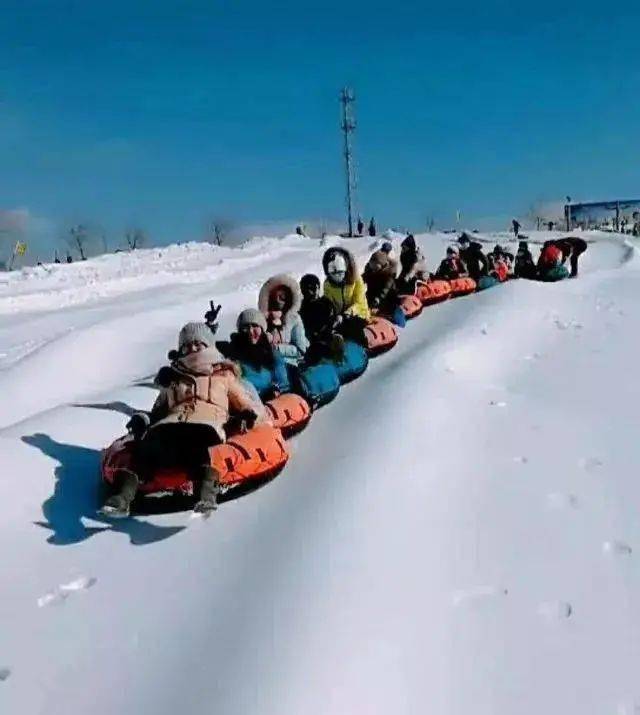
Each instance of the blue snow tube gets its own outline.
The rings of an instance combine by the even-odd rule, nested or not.
[[[398,306],[388,318],[394,325],[404,328],[406,325],[406,317],[403,311],[400,306]]]
[[[568,278],[569,272],[565,265],[557,265],[545,271],[541,271],[539,277],[540,280],[546,282],[554,282]]]
[[[256,390],[260,396],[262,398],[275,387],[282,393],[291,392],[291,387],[289,377],[286,370],[279,371],[279,380],[276,380],[274,373],[265,367],[258,369],[240,361],[240,364],[243,379],[250,383]]]
[[[333,363],[320,363],[320,364],[300,369],[294,366],[289,366],[289,374],[295,391],[307,400],[314,409],[330,402],[337,396],[340,388],[340,381],[336,367]]]
[[[344,346],[344,357],[341,362],[329,363],[335,366],[341,384],[345,384],[359,377],[367,368],[369,359],[368,352],[360,345],[352,341],[345,341]]]
[[[477,282],[477,291],[482,291],[495,286],[500,282],[495,276],[491,276],[485,275],[486,276],[481,276]]]

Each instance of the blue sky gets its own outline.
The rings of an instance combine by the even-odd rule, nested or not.
[[[638,90],[640,47],[637,39],[640,11],[624,4],[569,3],[560,8],[546,0],[521,7],[506,2],[390,3],[325,0],[321,2],[110,1],[78,0],[2,0],[0,12],[0,209],[25,208],[53,233],[77,219],[102,224],[112,235],[134,223],[146,227],[158,242],[198,236],[208,216],[223,215],[237,222],[295,221],[307,218],[339,219],[344,212],[338,91],[345,82],[356,88],[358,127],[355,144],[359,178],[358,200],[364,214],[375,214],[381,224],[421,227],[428,213],[448,225],[458,207],[470,223],[491,216],[496,223],[524,213],[534,200],[558,200],[568,193],[582,200],[639,195],[636,147],[640,117]]]

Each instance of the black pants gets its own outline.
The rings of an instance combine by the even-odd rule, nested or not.
[[[217,432],[211,427],[205,424],[171,423],[151,428],[143,438],[135,444],[134,467],[141,482],[151,479],[156,471],[165,468],[181,468],[186,470],[191,479],[201,481],[204,468],[210,466],[209,447],[220,444],[221,440]]]

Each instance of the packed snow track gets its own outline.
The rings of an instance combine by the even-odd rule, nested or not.
[[[621,236],[589,233],[579,279],[552,284],[518,281],[428,308],[402,331],[397,348],[372,362],[368,371],[313,417],[308,429],[293,440],[291,462],[278,478],[247,496],[226,503],[207,521],[184,512],[109,521],[98,516],[98,451],[122,433],[127,413],[151,405],[155,394],[148,381],[163,362],[182,322],[201,318],[211,297],[224,304],[220,334],[228,334],[239,310],[254,304],[262,281],[277,272],[320,272],[324,244],[306,238],[260,239],[238,250],[192,245],[104,257],[81,264],[40,268],[8,275],[0,285],[0,547],[3,569],[0,591],[0,713],[27,715],[252,714],[483,715],[630,715],[640,712],[640,446],[637,438],[640,271],[635,246]],[[431,266],[443,255],[448,236],[419,236]],[[372,250],[369,239],[350,242],[361,261]],[[495,243],[509,240],[500,235],[480,237]]]

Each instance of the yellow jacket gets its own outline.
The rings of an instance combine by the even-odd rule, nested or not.
[[[361,277],[357,276],[354,283],[348,283],[342,286],[335,285],[326,278],[323,291],[325,297],[330,300],[339,314],[343,314],[360,317],[366,320],[370,320],[370,313],[367,301],[365,284]]]

